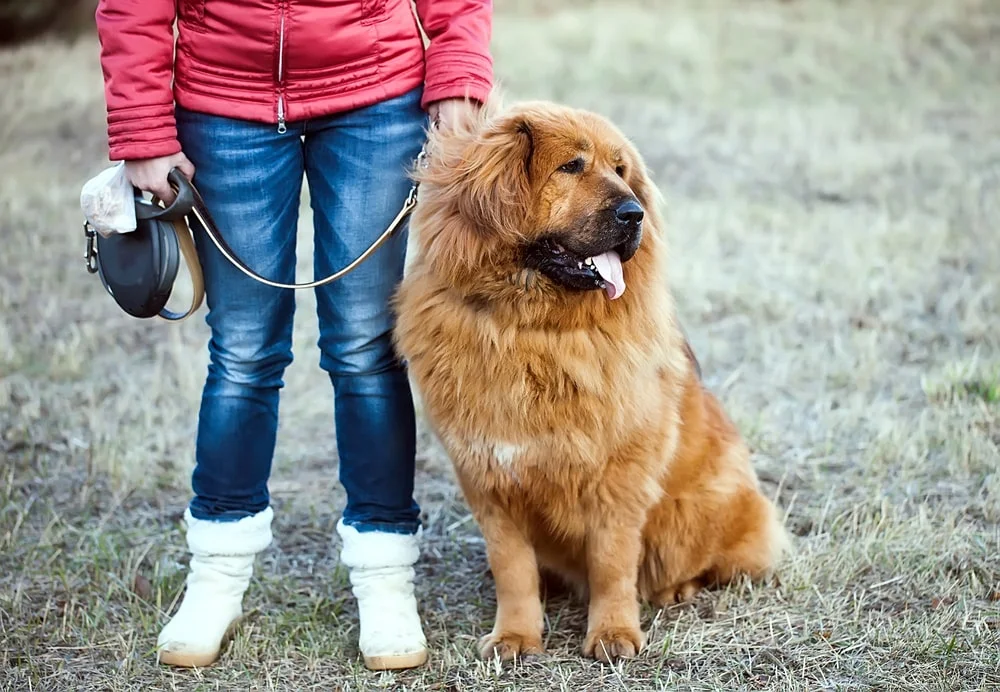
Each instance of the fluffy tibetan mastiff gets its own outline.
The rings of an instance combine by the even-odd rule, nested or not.
[[[543,651],[542,577],[552,573],[577,586],[590,602],[583,654],[606,661],[635,656],[644,645],[639,598],[660,606],[689,599],[704,587],[724,584],[742,575],[758,580],[771,573],[789,541],[774,505],[762,494],[744,442],[718,401],[701,383],[697,364],[678,323],[665,269],[667,247],[659,195],[636,148],[611,121],[594,113],[547,102],[526,102],[504,109],[494,97],[471,121],[429,133],[427,162],[413,173],[419,182],[419,202],[411,218],[411,261],[396,296],[396,342],[431,425],[451,458],[463,493],[484,537],[498,601],[493,631],[480,641],[480,654],[505,659]]]

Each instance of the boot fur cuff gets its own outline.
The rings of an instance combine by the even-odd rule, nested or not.
[[[270,506],[257,514],[234,521],[216,521],[197,519],[191,514],[189,508],[185,512],[185,522],[187,526],[187,544],[192,553],[226,556],[252,555],[261,552],[271,544],[273,538],[271,528],[273,511]]]
[[[375,531],[358,532],[354,527],[346,525],[341,518],[337,525],[337,531],[343,542],[341,553],[341,563],[350,568],[373,569],[390,567],[413,566],[419,557],[419,543],[421,531],[414,535]]]

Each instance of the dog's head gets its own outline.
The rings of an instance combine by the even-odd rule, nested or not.
[[[546,102],[525,103],[504,111],[492,100],[474,120],[430,136],[427,167],[416,172],[421,185],[420,200],[413,220],[424,255],[459,288],[489,299],[492,294],[511,294],[501,284],[519,286],[522,290],[570,300],[591,294],[617,300],[626,290],[632,263],[653,240],[657,224],[655,188],[650,183],[640,156],[624,135],[605,118],[594,113]]]

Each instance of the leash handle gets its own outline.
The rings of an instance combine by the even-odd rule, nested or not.
[[[249,277],[263,284],[276,288],[296,290],[314,288],[336,281],[355,269],[395,233],[401,223],[415,208],[417,201],[417,184],[414,183],[400,211],[379,237],[353,261],[343,268],[323,278],[304,283],[289,284],[272,281],[256,273],[239,258],[221,235],[204,201],[196,188],[176,166],[168,173],[168,180],[177,197],[170,206],[158,209],[158,217],[173,220],[191,214],[198,220],[211,240],[227,260]],[[418,157],[418,163],[424,159],[426,153],[422,149]]]
[[[169,205],[159,206],[163,202],[154,196],[152,202],[146,201],[141,190],[133,185],[133,192],[136,204],[136,216],[138,220],[156,219],[173,222],[183,221],[196,205],[198,198],[197,191],[187,178],[176,167],[168,173],[168,180],[175,193],[175,198]]]

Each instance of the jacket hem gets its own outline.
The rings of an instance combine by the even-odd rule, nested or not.
[[[311,96],[299,96],[292,92],[286,96],[285,122],[290,123],[307,119],[327,116],[373,105],[402,95],[423,84],[422,70],[402,78],[397,77],[386,83],[376,82],[349,91],[321,92]],[[177,104],[188,110],[214,116],[233,118],[246,121],[270,124],[277,124],[273,98],[250,100],[247,95],[207,93],[185,84],[174,87]]]

